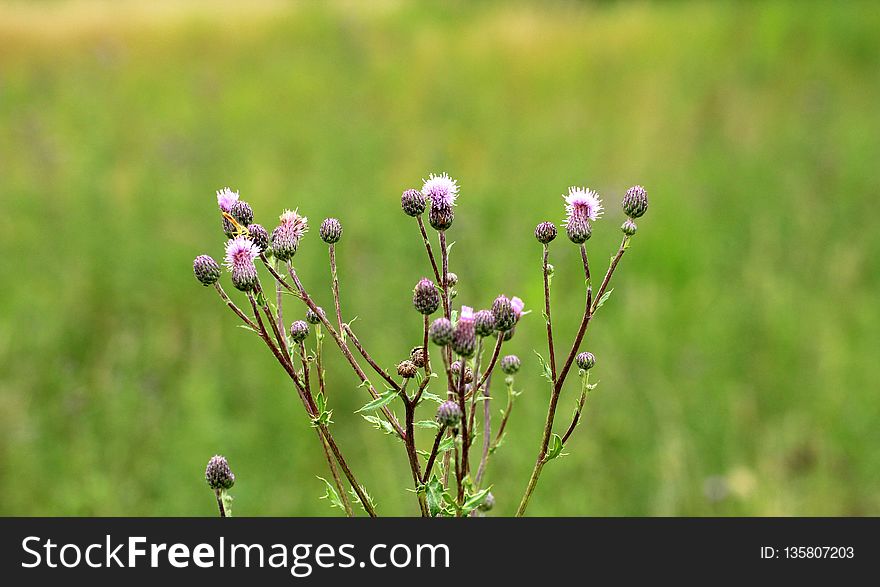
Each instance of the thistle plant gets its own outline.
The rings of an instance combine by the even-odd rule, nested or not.
[[[420,320],[422,335],[402,348],[397,362],[385,368],[375,360],[340,305],[337,247],[344,246],[342,222],[337,217],[323,220],[318,231],[321,242],[307,247],[326,246],[330,278],[325,294],[307,288],[296,271],[296,258],[308,234],[309,222],[297,209],[284,211],[271,232],[255,221],[254,209],[229,187],[216,192],[221,228],[226,238],[224,264],[236,293],[232,298],[221,285],[223,269],[209,255],[198,255],[192,265],[197,282],[212,288],[235,317],[270,351],[288,377],[320,444],[331,480],[319,477],[325,484],[325,499],[352,517],[357,509],[376,517],[377,507],[333,436],[333,427],[353,425],[357,417],[333,415],[331,385],[326,379],[324,349],[327,335],[351,370],[368,401],[354,413],[401,445],[418,511],[423,517],[484,515],[493,508],[496,498],[486,480],[491,457],[504,443],[507,425],[520,391],[516,389],[516,376],[525,367],[518,356],[503,353],[505,344],[521,331],[528,312],[521,298],[500,293],[482,308],[456,303],[458,275],[450,271],[452,245],[446,240],[455,220],[459,184],[445,173],[429,176],[420,189],[406,189],[401,196],[401,210],[415,221],[426,256],[425,275],[414,275],[412,320]],[[594,295],[586,244],[592,235],[592,226],[604,213],[598,193],[585,188],[571,188],[565,197],[565,235],[579,248],[585,279],[585,312],[564,360],[558,365],[551,315],[550,287],[554,268],[549,262],[549,246],[558,236],[557,224],[542,221],[533,232],[542,248],[543,303],[548,357],[536,352],[549,386],[549,404],[536,462],[516,514],[524,515],[545,465],[559,456],[578,424],[588,394],[597,386],[589,381],[597,359],[581,349],[587,328],[610,294],[609,283],[636,230],[635,220],[647,210],[647,192],[638,185],[625,192],[622,206],[627,218],[621,228],[624,238]],[[229,515],[229,490],[235,480],[224,457],[210,460],[205,476],[215,495],[221,516]],[[562,434],[554,433],[558,404],[569,374],[576,364],[581,384],[572,418]],[[433,440],[424,447],[417,446],[416,428],[431,429]],[[316,301],[318,295],[332,297],[329,315]],[[504,401],[500,416],[492,417],[491,403]],[[504,394],[492,395],[493,378],[503,384]]]

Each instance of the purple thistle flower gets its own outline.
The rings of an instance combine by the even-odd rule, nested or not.
[[[429,329],[429,335],[433,343],[442,347],[447,345],[451,342],[453,331],[453,327],[450,321],[444,317],[440,317],[433,321]]]
[[[485,337],[491,335],[495,330],[495,318],[493,313],[489,310],[479,310],[475,315],[475,330],[477,335]]]
[[[512,309],[517,321],[520,319],[523,313],[524,306],[524,302],[518,297],[514,296],[510,301],[511,309]]]
[[[216,192],[219,209],[224,212],[231,213],[233,205],[239,200],[239,192],[234,192],[228,187],[226,187]]]
[[[453,206],[457,197],[459,188],[457,181],[451,178],[445,172],[441,175],[430,174],[429,179],[425,180],[422,189],[422,193],[426,198],[430,198],[432,205],[443,205],[447,207]]]
[[[597,193],[588,188],[574,187],[570,187],[569,192],[567,196],[563,196],[565,201],[567,218],[563,224],[567,227],[570,222],[581,220],[594,221],[601,217],[603,210],[602,205]]]
[[[193,266],[194,273],[199,282],[206,286],[213,285],[219,280],[220,274],[220,268],[214,259],[206,255],[200,255],[194,259]]]
[[[280,223],[273,231],[271,237],[271,247],[274,256],[280,260],[286,261],[294,256],[298,248],[299,242],[308,229],[308,225],[307,218],[299,215],[297,211],[284,210],[286,211],[280,215]]]
[[[220,455],[216,455],[210,459],[205,472],[205,478],[210,488],[216,490],[225,489],[229,489],[234,485],[235,477],[229,466],[226,458]]]
[[[459,405],[455,402],[451,400],[447,400],[438,407],[436,419],[441,425],[448,426],[454,429],[457,428],[462,416],[462,413]]]
[[[492,310],[495,320],[495,326],[497,330],[502,332],[507,331],[513,328],[517,321],[517,315],[513,309],[511,300],[502,294],[495,299],[492,305]]]
[[[258,277],[254,261],[259,255],[259,248],[252,240],[244,236],[239,236],[227,242],[226,246],[225,265],[231,273],[234,286],[241,291],[250,291],[257,283]]]
[[[462,306],[460,315],[453,332],[451,344],[453,351],[464,357],[469,357],[473,355],[475,351],[476,342],[475,321],[474,313],[472,308],[468,306]]]

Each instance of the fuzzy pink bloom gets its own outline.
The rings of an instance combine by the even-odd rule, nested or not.
[[[425,197],[430,198],[433,205],[441,205],[450,206],[455,205],[455,201],[457,197],[459,188],[457,181],[451,178],[445,172],[441,175],[430,174],[429,179],[425,180],[422,189],[422,193]]]
[[[568,195],[564,196],[567,217],[564,223],[566,226],[574,219],[594,221],[598,219],[602,214],[603,208],[597,193],[589,188],[574,187],[570,187]]]
[[[513,297],[510,301],[511,307],[517,319],[518,320],[522,315],[524,307],[524,302],[518,297]]]
[[[298,211],[285,210],[280,217],[280,223],[273,231],[271,237],[271,245],[273,253],[277,258],[283,261],[291,259],[295,254],[298,248],[299,242],[308,229],[308,225],[307,218],[298,214]]]
[[[248,291],[254,288],[259,278],[253,261],[260,255],[259,247],[250,239],[244,236],[239,236],[227,241],[225,257],[225,265],[231,273],[233,283],[238,290]]]
[[[239,192],[233,192],[230,188],[226,187],[216,192],[218,204],[221,211],[229,213],[231,211],[232,207],[239,199]]]
[[[474,321],[474,315],[473,308],[468,306],[462,306],[460,315],[459,319],[463,321],[467,321],[472,322]]]

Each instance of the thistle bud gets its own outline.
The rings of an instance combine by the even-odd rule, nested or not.
[[[425,351],[423,347],[419,346],[412,349],[410,355],[410,359],[417,368],[423,368],[425,365]]]
[[[226,237],[230,239],[234,237],[236,233],[236,228],[234,224],[225,216],[221,217],[222,223],[222,229]]]
[[[461,409],[457,403],[451,400],[447,400],[438,407],[436,418],[437,422],[441,425],[456,429],[462,417]]]
[[[479,310],[474,317],[476,335],[484,337],[491,335],[495,330],[495,317],[491,310]]]
[[[418,368],[413,361],[409,360],[405,360],[397,365],[397,371],[400,376],[404,378],[409,379],[415,377],[418,371]]]
[[[419,190],[413,189],[409,189],[404,191],[401,198],[401,207],[406,214],[412,217],[420,216],[425,210],[426,206],[426,198]]]
[[[234,485],[235,477],[231,470],[225,457],[217,455],[210,459],[205,472],[206,481],[211,489],[216,490],[228,490]]]
[[[300,216],[297,211],[286,210],[280,217],[280,224],[275,228],[271,234],[270,243],[273,255],[278,259],[282,261],[287,261],[291,259],[297,251],[300,241],[308,228],[307,218]]]
[[[290,338],[296,343],[304,341],[307,337],[309,333],[309,327],[308,323],[302,320],[297,320],[292,323],[290,327]]]
[[[233,285],[240,291],[250,291],[258,284],[259,279],[254,261],[259,255],[259,249],[250,239],[244,236],[239,236],[227,241],[225,263],[230,270]]]
[[[637,229],[637,226],[633,220],[627,217],[627,220],[622,224],[621,229],[625,236],[631,236],[635,234]]]
[[[454,287],[458,282],[458,277],[456,273],[451,272],[447,272],[446,279],[446,285],[449,287]]]
[[[591,238],[591,225],[587,219],[579,216],[577,216],[570,219],[566,227],[567,235],[571,242],[578,244],[582,244]]]
[[[544,244],[548,244],[556,238],[557,234],[557,228],[552,222],[540,222],[535,229],[535,236],[540,243]]]
[[[335,218],[327,218],[322,223],[319,229],[319,235],[324,242],[328,244],[334,244],[340,240],[342,233],[342,227],[340,221]]]
[[[451,345],[454,352],[464,357],[469,357],[474,354],[476,346],[476,338],[474,318],[472,308],[466,306],[462,306],[461,314],[455,326],[452,337]]]
[[[260,224],[253,223],[253,224],[248,225],[248,232],[251,239],[258,248],[261,253],[265,252],[269,247],[269,235],[266,229]]]
[[[219,279],[221,271],[219,266],[215,260],[209,256],[205,255],[199,255],[194,259],[193,266],[194,273],[199,282],[206,286],[215,284]]]
[[[305,318],[307,323],[315,325],[321,323],[321,317],[325,316],[323,309],[321,307],[317,307],[318,313],[315,312],[310,308],[307,309]]]
[[[623,211],[629,218],[634,219],[641,217],[646,212],[648,205],[648,198],[646,190],[641,186],[637,185],[630,188],[626,193],[623,199],[622,204]]]
[[[576,363],[581,370],[587,371],[591,369],[595,364],[595,358],[593,354],[589,352],[580,352],[576,357]]]
[[[253,210],[249,204],[242,200],[237,200],[231,207],[230,213],[238,223],[245,227],[249,226],[253,222],[254,216]]]
[[[452,226],[454,219],[454,210],[452,205],[445,202],[434,200],[431,205],[429,213],[429,223],[435,230],[444,231]]]
[[[456,377],[460,376],[462,368],[462,363],[460,360],[456,360],[451,364],[450,368],[452,372]],[[474,378],[472,369],[466,366],[465,365],[464,372],[464,384],[472,383]]]
[[[495,504],[495,500],[494,496],[490,491],[485,496],[483,500],[477,508],[482,512],[487,512],[493,509]]]
[[[515,355],[505,355],[501,360],[500,366],[503,372],[508,375],[512,375],[518,372],[521,366],[521,362],[519,358]]]
[[[506,331],[511,329],[517,323],[517,317],[513,307],[509,298],[502,294],[495,299],[492,305],[492,312],[495,322],[495,328],[499,331]]]
[[[496,332],[496,337],[502,338],[502,342],[506,342],[512,339],[515,333],[515,327],[509,330],[501,332],[501,331]]]
[[[429,328],[429,336],[432,342],[437,345],[443,347],[449,345],[452,339],[453,327],[451,322],[443,316],[434,320]]]
[[[415,285],[413,296],[413,304],[417,311],[425,315],[429,315],[435,312],[438,308],[440,304],[440,296],[434,284],[428,278],[423,278]]]

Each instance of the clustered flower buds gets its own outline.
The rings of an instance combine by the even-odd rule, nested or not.
[[[248,225],[248,232],[251,239],[258,248],[261,253],[265,252],[269,247],[269,235],[266,229],[260,224],[253,223]]]
[[[451,364],[450,368],[454,376],[460,376],[462,367],[461,361],[457,360]],[[469,383],[473,382],[474,375],[472,369],[469,367],[465,366],[464,375],[464,383]]]
[[[258,277],[254,261],[259,255],[259,248],[248,238],[241,235],[228,241],[226,248],[225,264],[231,273],[233,285],[241,291],[250,291],[255,287],[258,281]]]
[[[307,218],[299,215],[297,211],[286,210],[280,217],[280,223],[273,231],[271,235],[270,243],[273,255],[278,259],[282,261],[288,261],[294,256],[298,248],[300,240],[308,229]]]
[[[319,235],[324,242],[328,244],[334,244],[340,240],[342,233],[342,227],[340,221],[335,218],[327,218],[322,223],[319,229]]]
[[[413,296],[413,304],[416,310],[425,315],[429,315],[435,312],[438,308],[441,302],[440,295],[435,286],[428,278],[423,278],[415,285]]]
[[[483,337],[491,335],[496,329],[495,317],[492,311],[483,309],[477,312],[474,316],[475,330],[477,335]]]
[[[505,374],[512,375],[518,372],[521,366],[521,362],[519,358],[515,355],[505,355],[501,360],[500,366],[502,370]]]
[[[410,360],[404,360],[397,365],[397,371],[400,376],[407,379],[415,377],[418,371],[418,368],[414,362]]]
[[[401,206],[404,212],[408,215],[414,217],[420,216],[425,211],[426,205],[426,198],[420,191],[413,189],[409,189],[404,191],[401,198]]]
[[[579,368],[585,371],[590,370],[595,364],[595,358],[593,354],[589,352],[580,352],[576,357],[576,363]]]
[[[557,228],[552,222],[540,222],[535,229],[535,235],[538,241],[543,244],[548,244],[556,238],[557,234]]]
[[[476,339],[474,315],[471,307],[466,306],[462,306],[461,313],[453,331],[451,345],[454,352],[464,357],[469,357],[474,354],[476,346]]]
[[[239,198],[239,193],[231,190],[229,187],[216,191],[218,206],[221,212],[232,215],[232,208]],[[222,221],[223,232],[228,238],[232,238],[235,234],[236,230],[234,224],[224,215]]]
[[[437,412],[436,419],[439,424],[455,429],[457,428],[462,416],[461,410],[458,404],[450,399],[439,405]]]
[[[324,316],[324,312],[321,307],[317,307],[317,313],[310,308],[306,309],[306,321],[310,324],[315,325],[321,323],[321,317]]]
[[[648,205],[648,198],[646,190],[642,186],[638,185],[630,188],[626,193],[622,202],[623,211],[629,218],[634,219],[641,217],[646,212]]]
[[[453,326],[451,322],[443,316],[434,320],[429,328],[429,336],[432,342],[437,345],[443,347],[451,343],[453,332]]]
[[[200,255],[194,259],[193,266],[194,273],[199,282],[206,286],[213,285],[219,280],[221,272],[220,268],[214,259],[207,255]]]
[[[302,320],[297,320],[292,323],[290,329],[290,338],[296,343],[304,341],[307,337],[309,333],[309,326],[307,322]]]
[[[225,457],[217,455],[211,458],[206,468],[205,477],[210,488],[214,490],[229,490],[234,484],[235,480],[235,476],[232,472]]]

